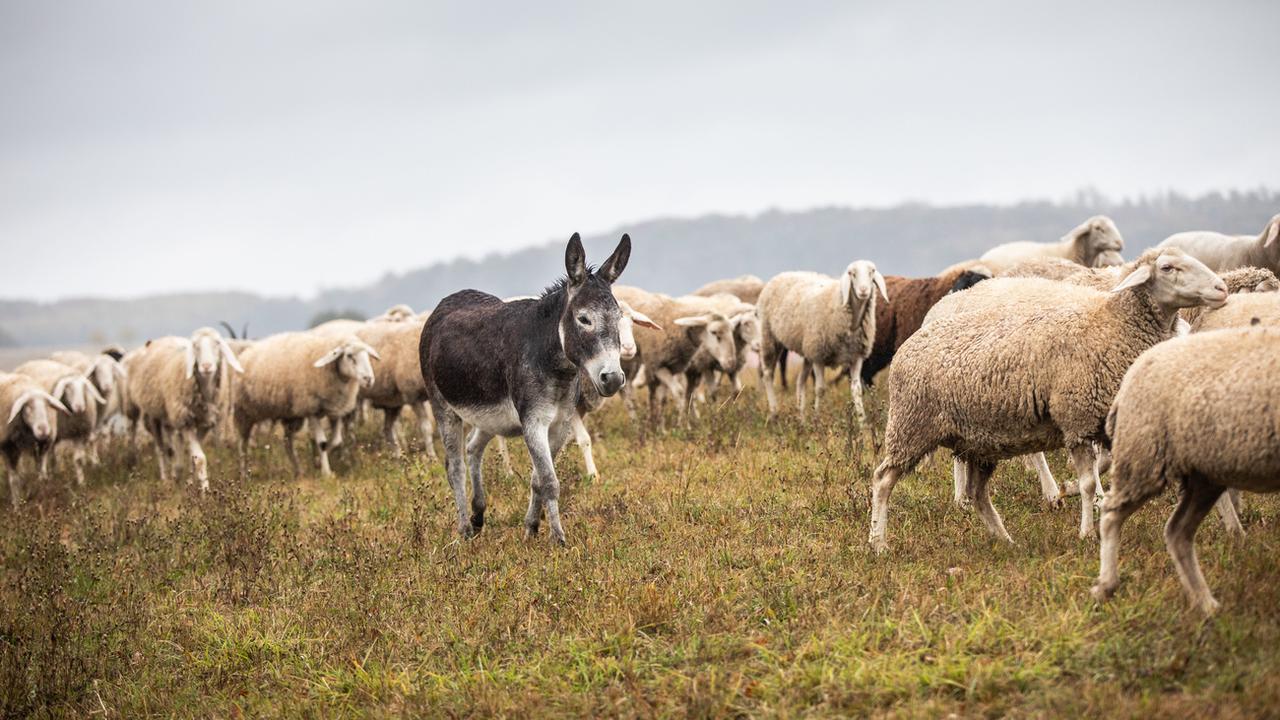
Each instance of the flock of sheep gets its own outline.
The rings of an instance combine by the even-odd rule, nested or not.
[[[774,376],[794,353],[804,369],[794,380],[798,411],[804,417],[810,380],[816,408],[833,371],[848,374],[856,416],[863,422],[862,388],[887,366],[889,408],[883,458],[873,475],[870,544],[880,553],[887,549],[889,500],[896,483],[940,446],[954,453],[954,502],[974,507],[992,534],[1011,540],[989,496],[989,481],[999,461],[1020,456],[1037,473],[1045,501],[1059,505],[1064,494],[1081,494],[1080,537],[1095,535],[1094,502],[1100,503],[1101,572],[1092,594],[1102,600],[1116,591],[1119,532],[1127,516],[1172,484],[1182,496],[1165,529],[1166,544],[1192,602],[1208,614],[1218,608],[1199,570],[1192,539],[1201,520],[1215,507],[1229,531],[1240,534],[1239,491],[1266,492],[1280,487],[1280,218],[1277,214],[1256,237],[1197,232],[1176,234],[1126,263],[1120,231],[1106,216],[1091,217],[1056,243],[1011,242],[928,278],[885,277],[870,260],[853,261],[836,278],[812,272],[785,272],[765,282],[751,276],[715,282],[679,298],[613,283],[630,253],[629,238],[610,262],[619,365],[627,380],[620,392],[634,420],[634,389],[648,387],[648,424],[661,423],[663,402],[674,402],[681,423],[693,422],[699,399],[726,383],[741,391],[740,374],[756,355],[772,420],[780,406]],[[336,320],[309,330],[249,342],[203,327],[188,337],[160,337],[126,353],[115,347],[96,356],[65,351],[0,374],[0,446],[7,460],[10,497],[15,507],[23,500],[20,459],[30,456],[41,479],[48,478],[58,450],[83,485],[86,467],[121,428],[136,447],[141,426],[151,435],[161,478],[184,476],[206,491],[211,474],[202,445],[214,433],[238,443],[242,476],[255,429],[282,425],[285,451],[296,475],[302,472],[292,438],[306,424],[320,474],[331,475],[328,453],[341,445],[358,411],[383,410],[385,442],[399,455],[398,418],[410,407],[428,456],[436,458],[432,405],[444,407],[427,370],[429,314],[398,306],[369,321]],[[572,429],[590,474],[597,474],[584,419],[615,390],[609,382],[577,380]],[[1066,448],[1076,478],[1060,490],[1042,454]],[[461,531],[477,532],[461,514],[465,488],[458,486]],[[1110,472],[1110,490],[1103,496],[1099,475]],[[568,352],[562,324],[559,353]],[[507,298],[513,308],[532,299]]]

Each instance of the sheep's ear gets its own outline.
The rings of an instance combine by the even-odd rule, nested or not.
[[[565,262],[567,275],[571,286],[578,286],[585,282],[587,275],[585,252],[579,234],[575,232],[570,239],[565,254]]]
[[[57,399],[48,393],[41,392],[37,393],[44,398],[54,409],[64,414],[71,415],[70,411]]]
[[[67,385],[75,380],[76,376],[67,376],[58,380],[50,394],[55,397],[60,397],[65,391]]]
[[[14,403],[8,418],[5,424],[11,424],[18,416],[22,411],[25,406],[34,396],[33,391],[26,391],[20,395]]]
[[[1148,264],[1144,264],[1135,269],[1116,286],[1110,292],[1117,293],[1146,283],[1150,278],[1152,274],[1152,266]]]
[[[632,309],[629,314],[632,320],[633,324],[655,330],[661,331],[662,327],[653,321],[647,316],[636,310]]]
[[[225,339],[219,337],[217,341],[222,355],[230,367],[238,373],[243,374],[244,370],[234,352]]]
[[[849,305],[852,291],[852,278],[847,270],[841,275],[840,282],[840,302],[838,307],[843,307]]]
[[[709,316],[703,315],[691,316],[679,318],[673,321],[675,325],[685,327],[705,327],[710,321]]]
[[[1178,316],[1175,320],[1174,327],[1175,335],[1179,337],[1185,336],[1191,334],[1191,325],[1184,319]]]
[[[751,318],[755,317],[755,311],[754,310],[745,310],[735,314],[729,318],[735,327],[739,325],[743,322]]]
[[[113,364],[112,368],[117,377],[123,379],[127,380],[128,376],[127,371],[122,362],[113,360]]]
[[[365,345],[364,349],[366,350],[369,356],[376,360],[381,360],[382,358],[372,346]]]
[[[610,284],[614,283],[621,274],[627,265],[631,251],[631,242],[629,234],[624,234],[615,250],[600,267],[596,274]]]
[[[106,404],[106,399],[101,394],[94,384],[86,378],[82,378],[85,384],[86,391],[92,398],[96,402],[102,404]]]
[[[1067,242],[1077,242],[1083,237],[1089,234],[1092,228],[1092,218],[1082,223],[1063,236],[1060,240]]]
[[[188,380],[193,377],[196,359],[194,344],[189,341],[184,344],[185,360],[185,375]]]
[[[889,301],[885,280],[882,274],[877,270],[873,272],[872,278],[883,299],[887,302]]]
[[[1280,234],[1280,217],[1272,219],[1267,233],[1263,243],[1263,247],[1268,247],[1274,244]]]
[[[319,368],[332,363],[338,360],[343,355],[344,349],[341,345],[331,350],[313,363],[313,367]]]

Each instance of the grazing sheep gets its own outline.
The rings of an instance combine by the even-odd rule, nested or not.
[[[105,400],[91,381],[78,370],[68,365],[51,360],[44,359],[29,361],[18,366],[14,372],[31,378],[68,409],[67,416],[59,420],[53,451],[59,445],[69,445],[72,449],[74,470],[78,487],[85,484],[84,468],[87,458],[87,451],[96,429],[98,408],[105,404]],[[54,453],[50,452],[44,456],[41,469],[42,476],[48,474],[44,465]]]
[[[346,416],[355,409],[359,389],[371,387],[375,379],[370,359],[381,359],[376,351],[354,334],[338,337],[316,332],[292,332],[278,334],[258,341],[244,351],[241,359],[243,370],[237,389],[234,405],[234,416],[239,437],[241,475],[247,477],[247,442],[255,424],[266,421],[282,421],[285,447],[295,476],[300,477],[301,471],[293,444],[294,433],[306,422],[310,423],[323,477],[332,476],[322,419]]]
[[[695,353],[685,371],[684,396],[685,413],[693,412],[692,400],[699,385],[705,378],[709,387],[713,385],[711,381],[716,371],[722,371],[729,375],[736,389],[741,389],[738,375],[746,361],[747,352],[754,346],[758,350],[758,319],[754,305],[742,301],[734,295],[720,294],[712,296],[688,296],[684,299],[696,303],[701,301],[710,309],[727,317],[732,327],[735,361],[731,367],[723,367],[707,349],[701,348]]]
[[[1141,355],[1127,372],[1107,418],[1106,430],[1112,439],[1112,488],[1101,515],[1101,569],[1092,595],[1101,601],[1111,597],[1118,585],[1117,564],[1121,529],[1128,516],[1171,485],[1181,490],[1180,502],[1165,525],[1164,538],[1182,584],[1194,605],[1206,614],[1213,614],[1219,606],[1204,581],[1194,549],[1195,531],[1226,488],[1270,493],[1280,489],[1280,447],[1275,440],[1280,428],[1280,328],[1246,327],[1192,335],[1162,343]]]
[[[805,359],[803,374],[796,384],[798,405],[803,420],[806,406],[804,375],[813,372],[816,410],[825,384],[825,367],[849,367],[851,392],[859,422],[865,421],[862,399],[861,366],[873,348],[876,332],[876,290],[888,302],[885,280],[871,261],[859,260],[849,264],[838,279],[812,272],[787,272],[776,276],[767,283],[760,296],[757,311],[760,321],[761,364],[769,407],[769,419],[776,418],[778,403],[772,382],[772,373],[780,347],[799,354]]]
[[[1109,293],[1035,278],[994,280],[965,291],[976,296],[995,295],[1006,299],[998,309],[962,313],[930,323],[905,343],[890,372],[890,406],[884,458],[874,473],[870,542],[877,551],[885,551],[889,496],[898,480],[938,446],[949,447],[971,470],[971,497],[989,531],[1003,539],[1010,539],[988,496],[988,482],[999,460],[1065,446],[1069,451],[1082,494],[1080,536],[1093,535],[1092,511],[1097,480],[1093,442],[1104,441],[1103,423],[1125,370],[1143,351],[1170,336],[1178,309],[1203,304],[1220,304],[1228,298],[1223,282],[1200,262],[1175,249],[1146,252],[1135,269]],[[1057,292],[1058,302],[1046,305],[1043,296]]]
[[[683,391],[676,378],[683,374],[699,349],[705,349],[723,368],[736,368],[737,356],[733,338],[733,324],[724,314],[715,309],[713,302],[705,298],[675,298],[629,286],[613,286],[615,299],[621,300],[650,319],[652,323],[666,329],[658,330],[646,327],[635,333],[638,353],[632,361],[622,363],[629,380],[634,378],[642,363],[649,377],[650,425],[656,427],[660,418],[658,385],[664,386],[673,399],[681,397]],[[686,422],[683,403],[678,405],[681,423]]]
[[[999,245],[989,250],[981,256],[980,261],[997,268],[1010,266],[1023,261],[1043,257],[1055,257],[1067,259],[1086,267],[1094,267],[1100,264],[1119,264],[1122,260],[1119,254],[1123,249],[1123,240],[1117,227],[1111,219],[1101,214],[1090,218],[1072,230],[1055,243],[1046,243],[1026,241],[1012,242]]]
[[[66,408],[46,391],[33,379],[23,375],[0,372],[0,416],[4,421],[0,428],[0,453],[4,454],[8,469],[8,480],[12,506],[16,509],[22,500],[19,473],[19,460],[23,454],[30,454],[39,462],[52,446],[57,434],[57,418],[53,411],[67,412]]]
[[[1177,233],[1165,239],[1158,247],[1176,247],[1195,257],[1212,269],[1219,272],[1243,267],[1265,268],[1280,275],[1280,213],[1272,218],[1258,235],[1229,235],[1208,231],[1196,231]]]
[[[237,372],[242,372],[242,368],[230,346],[217,330],[206,327],[198,330],[189,338],[171,336],[150,341],[141,351],[126,356],[126,368],[131,379],[127,393],[126,416],[133,421],[142,420],[154,438],[160,479],[167,480],[166,451],[185,447],[201,493],[208,490],[208,466],[202,443],[206,435],[217,424],[219,408],[218,398],[222,377],[221,366],[224,362]],[[175,477],[181,476],[183,465],[179,462],[175,467]]]
[[[908,278],[896,276],[885,276],[886,289],[892,300],[877,302],[875,340],[870,354],[862,364],[862,381],[864,385],[871,385],[876,374],[889,366],[896,352],[907,339],[919,329],[929,309],[942,298],[951,293],[965,289],[992,277],[989,268],[972,261],[950,266],[936,276],[923,278]]]
[[[112,415],[123,412],[123,403],[126,390],[127,374],[120,360],[123,355],[117,346],[109,346],[96,356],[76,351],[58,351],[51,354],[49,359],[72,367],[90,379],[102,401],[97,400],[96,421],[92,439],[88,445],[89,461],[95,465],[99,463],[98,446],[105,434],[106,423]]]
[[[759,296],[765,285],[764,281],[754,275],[744,275],[736,278],[719,280],[711,282],[690,293],[691,295],[709,297],[724,294],[732,295],[742,301],[753,305],[757,303]]]

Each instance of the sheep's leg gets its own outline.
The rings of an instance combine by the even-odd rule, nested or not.
[[[571,423],[576,442],[582,451],[587,476],[599,478],[599,474],[593,458],[592,440],[589,432],[585,425],[583,417],[575,413]]]
[[[1061,494],[1047,462],[1046,455],[1042,452],[1022,456],[1021,460],[1028,469],[1036,473],[1039,480],[1043,500],[1054,507],[1061,505]]]
[[[504,472],[506,476],[516,475],[511,462],[506,439],[502,437],[496,439]]]
[[[813,364],[806,358],[803,363],[802,370],[795,383],[797,405],[799,409],[801,423],[806,421],[806,378],[812,374],[813,368]]]
[[[993,535],[1012,544],[1012,539],[1005,528],[1002,519],[990,501],[989,484],[997,462],[985,460],[967,462],[972,482],[971,495],[979,515]]]
[[[1122,526],[1133,513],[1146,502],[1149,496],[1121,501],[1118,493],[1104,506],[1099,523],[1100,529],[1100,568],[1098,580],[1090,591],[1093,597],[1100,601],[1110,598],[1118,586],[1118,553]]]
[[[1081,515],[1079,535],[1082,539],[1095,536],[1095,530],[1093,516],[1096,489],[1098,484],[1096,474],[1096,457],[1091,444],[1081,444],[1069,449],[1073,468],[1077,474],[1077,481],[1081,496]]]
[[[152,434],[158,464],[159,478],[162,483],[168,481],[168,472],[166,464],[167,443],[162,425],[157,421],[147,420],[148,431]]]
[[[1224,492],[1215,503],[1215,508],[1223,523],[1225,529],[1228,535],[1238,539],[1244,537],[1245,533],[1229,493]]]
[[[242,416],[236,415],[234,418],[236,429],[240,477],[242,481],[247,481],[248,477],[248,450],[253,430],[253,424]]]
[[[682,394],[679,384],[674,374],[664,368],[659,368],[654,373],[655,378],[659,381],[660,385],[665,388],[667,392],[673,400],[678,400]],[[685,408],[683,404],[678,404],[678,422],[684,426],[687,422],[687,417],[684,412]]]
[[[876,553],[884,553],[888,548],[886,539],[888,506],[889,500],[894,487],[900,478],[911,470],[907,468],[891,467],[887,458],[877,468],[873,476],[872,487],[872,500],[871,525],[869,541]],[[802,383],[803,375],[797,378],[797,384]]]
[[[472,491],[471,504],[472,513],[469,521],[472,529],[472,535],[479,533],[484,525],[486,505],[486,494],[484,489],[482,471],[484,451],[493,435],[476,428],[472,433],[466,447],[468,465]]]
[[[701,375],[695,371],[690,371],[685,374],[685,384],[681,412],[684,418],[691,418],[698,417],[698,411],[694,404],[695,394],[698,387]]]
[[[778,392],[774,385],[773,378],[776,367],[776,358],[772,357],[772,344],[762,348],[762,352],[759,369],[761,376],[761,383],[764,389],[768,406],[767,422],[776,418],[778,410]]]
[[[417,419],[418,427],[422,437],[427,455],[433,461],[438,460],[434,444],[434,425],[429,404],[422,400],[411,405]]]
[[[401,446],[396,429],[396,424],[399,418],[402,408],[399,407],[384,408],[384,424],[383,433],[386,444],[391,447],[393,456],[399,459],[403,455]]]
[[[953,457],[953,503],[958,507],[962,508],[971,504],[969,464],[957,457]]]
[[[330,465],[329,456],[329,450],[333,447],[327,439],[324,430],[323,424],[318,417],[316,422],[312,423],[313,441],[318,453],[320,468],[320,474],[322,478],[329,478],[334,475]],[[336,418],[333,423],[335,430],[335,436],[341,436],[342,418]]]
[[[344,433],[349,417],[339,416],[330,419],[332,427],[332,438],[328,440],[327,450],[335,450],[343,446],[344,442]],[[323,436],[323,429],[317,420],[318,432]],[[363,404],[359,404],[358,407],[363,408]]]
[[[205,494],[208,490],[209,485],[207,459],[200,440],[199,433],[193,429],[187,429],[185,433],[190,457],[195,477],[198,481],[201,494]]]
[[[51,457],[54,453],[48,450],[44,451],[37,450],[38,456],[37,462],[38,468],[38,478],[42,483],[47,482],[50,475],[50,467]],[[54,470],[56,473],[56,466]]]
[[[1243,494],[1242,491],[1236,488],[1229,488],[1226,492],[1238,514],[1243,512],[1244,508]]]
[[[531,537],[537,533],[541,510],[545,510],[552,540],[561,546],[566,542],[558,510],[559,482],[555,472],[554,459],[570,435],[570,424],[568,420],[561,420],[548,425],[532,421],[524,427],[524,436],[533,466],[531,477],[531,501],[529,510],[526,515],[526,536]]]
[[[74,441],[71,446],[72,448],[72,459],[77,487],[84,487],[85,483],[85,466],[88,461],[88,453],[86,447],[87,443],[82,441]]]
[[[854,406],[855,415],[860,426],[866,427],[866,418],[863,400],[864,391],[861,374],[861,370],[863,362],[863,358],[855,358],[850,364],[848,369],[850,374],[850,388],[851,396]]]
[[[814,411],[817,412],[820,408],[821,395],[825,392],[826,387],[825,368],[821,364],[813,363],[814,392]]]
[[[1178,506],[1168,520],[1164,531],[1166,546],[1175,564],[1179,577],[1193,604],[1207,615],[1212,615],[1220,606],[1210,592],[1201,572],[1194,546],[1194,536],[1201,522],[1223,492],[1223,487],[1193,478],[1187,483]]]
[[[303,421],[290,419],[282,422],[284,444],[287,456],[291,464],[295,479],[301,479],[302,473],[294,445],[294,434],[302,427]],[[313,430],[318,427],[319,419],[311,419],[310,424]]]

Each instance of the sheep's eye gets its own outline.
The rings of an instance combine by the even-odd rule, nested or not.
[[[1167,272],[1165,273],[1172,272],[1175,268],[1171,265],[1165,265],[1160,268],[1162,272]]]

